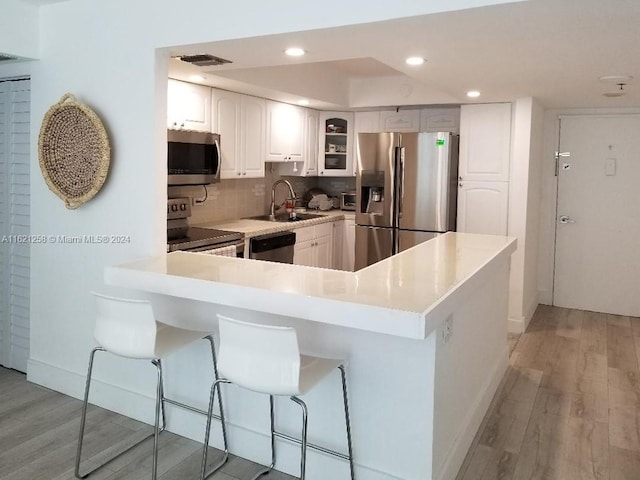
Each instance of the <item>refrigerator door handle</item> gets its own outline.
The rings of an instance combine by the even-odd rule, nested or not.
[[[398,197],[398,222],[402,215],[404,195],[404,184],[405,180],[404,176],[405,168],[405,147],[399,147],[398,150],[399,157],[398,168],[398,185],[399,190]]]

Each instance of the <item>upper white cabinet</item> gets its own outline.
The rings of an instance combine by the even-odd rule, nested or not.
[[[169,129],[181,129],[211,132],[211,88],[180,81],[169,79],[168,84],[167,111],[167,124]]]
[[[305,122],[304,143],[304,156],[303,161],[299,162],[295,161],[291,161],[277,164],[280,175],[291,176],[300,176],[305,177],[310,176],[314,177],[318,175],[318,133],[319,129],[318,125],[319,113],[311,109],[304,109]]]
[[[266,152],[266,161],[271,162],[288,162],[293,161],[300,162],[304,161],[304,146],[305,116],[305,109],[288,104],[270,101],[267,101]]]
[[[478,105],[465,105],[461,107],[460,126],[460,144],[459,171],[460,181],[508,181],[511,144],[511,104],[480,104]]]
[[[393,111],[380,111],[380,127],[382,132],[420,132],[420,110],[415,110],[402,110],[397,112]]]
[[[353,131],[354,117],[353,113],[347,112],[321,112],[319,116],[320,134],[319,142],[318,169],[319,176],[353,176]]]
[[[221,179],[240,178],[264,177],[265,134],[266,104],[264,99],[254,97],[221,90],[214,89],[212,97],[213,109],[213,130],[220,134],[222,155],[221,170]]]
[[[507,235],[508,201],[508,182],[484,182],[460,181],[458,191],[457,232],[502,235]]]
[[[460,130],[460,107],[428,107],[430,108],[425,108],[420,111],[420,132],[441,132],[441,131],[459,134]]]
[[[354,126],[355,126],[354,132],[356,136],[353,140],[357,140],[357,133],[381,133],[380,124],[380,111],[368,111],[366,112],[355,112]]]

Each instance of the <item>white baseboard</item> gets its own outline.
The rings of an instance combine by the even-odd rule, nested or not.
[[[126,416],[149,424],[153,423],[155,399],[150,397],[94,378],[91,385],[90,403]],[[27,381],[31,382],[75,398],[83,399],[86,376],[30,358],[28,365]],[[237,424],[226,422],[231,454],[265,464],[270,462],[269,447],[270,437],[268,432],[261,432]],[[168,431],[202,443],[206,422],[204,416],[169,405],[167,407]],[[312,480],[325,480],[329,478],[348,478],[348,463],[342,460],[309,450],[307,454],[307,465],[313,465],[313,469],[307,469],[307,479]],[[284,440],[277,440],[278,470],[294,476],[299,475],[300,447]],[[356,478],[363,480],[404,480],[393,475],[355,462]],[[210,446],[222,449],[222,437],[218,422],[213,423]],[[268,410],[264,413],[268,418]]]
[[[476,434],[481,425],[493,398],[507,370],[509,353],[507,347],[494,366],[491,373],[473,405],[473,407],[468,410],[468,414],[464,420],[461,432],[454,441],[452,448],[449,451],[445,460],[441,471],[436,478],[438,480],[451,480],[455,479]]]
[[[530,303],[526,308],[523,316],[517,317],[509,317],[507,327],[508,333],[521,334],[525,332],[534,314],[539,303],[537,295]]]
[[[509,317],[508,320],[507,329],[508,333],[521,334],[525,331],[525,317]]]

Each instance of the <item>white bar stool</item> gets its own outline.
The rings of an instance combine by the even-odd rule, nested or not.
[[[148,439],[154,436],[152,472],[152,480],[157,480],[158,447],[159,435],[166,428],[165,402],[208,416],[209,423],[212,416],[221,420],[223,427],[224,457],[214,470],[218,469],[224,465],[228,457],[227,439],[224,421],[224,413],[221,396],[218,394],[219,415],[212,415],[210,404],[208,412],[164,397],[162,366],[161,359],[181,348],[199,339],[207,339],[210,343],[215,379],[219,379],[217,369],[215,348],[212,336],[206,332],[187,330],[170,326],[156,321],[151,304],[147,301],[116,298],[92,292],[96,299],[98,313],[94,332],[94,336],[99,346],[90,353],[74,473],[77,478],[85,478],[97,470]],[[154,432],[87,473],[80,474],[81,456],[94,357],[97,351],[106,351],[126,358],[149,360],[157,369],[157,379]],[[162,416],[162,426],[160,426],[160,416]]]
[[[268,394],[270,401],[271,441],[271,465],[254,476],[252,480],[270,472],[275,466],[275,437],[282,438],[299,444],[301,448],[300,479],[305,480],[306,453],[307,447],[347,460],[349,464],[351,480],[354,480],[354,470],[346,377],[342,360],[306,356],[300,354],[295,328],[263,325],[245,322],[218,315],[220,340],[218,363],[219,376],[212,385],[210,399],[201,472],[201,480],[211,475],[214,471],[206,472],[207,451],[215,392],[220,396],[220,383],[232,383],[256,392]],[[298,396],[308,392],[332,371],[337,368],[340,370],[341,378],[347,439],[348,453],[346,454],[315,445],[307,442],[307,406]],[[302,408],[302,427],[300,440],[275,430],[274,395],[285,395]]]

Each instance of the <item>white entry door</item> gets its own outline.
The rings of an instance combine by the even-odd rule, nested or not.
[[[0,291],[0,365],[26,372],[29,353],[30,336],[29,332],[30,250],[29,236],[30,230],[30,158],[29,154],[30,140],[30,80],[0,81]]]
[[[558,196],[556,224],[556,248],[554,290],[554,305],[585,310],[625,315],[640,316],[640,116],[579,116],[560,118],[560,153],[558,175]]]

